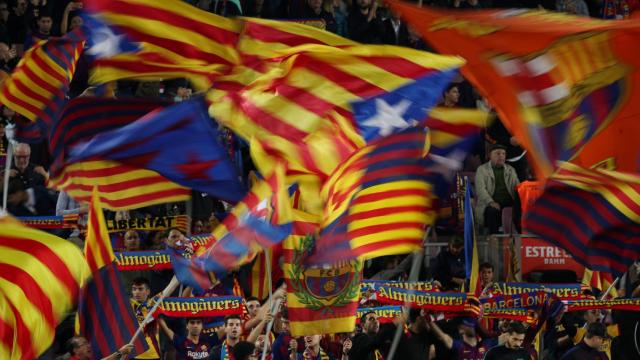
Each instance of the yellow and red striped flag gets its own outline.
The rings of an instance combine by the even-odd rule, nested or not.
[[[20,222],[10,217],[2,217],[0,221],[0,359],[35,359],[46,350],[53,342],[56,327],[69,310],[74,308],[84,282],[89,272],[81,251],[72,243],[44,232],[23,226]]]
[[[204,11],[179,0],[150,1],[138,0],[95,0],[85,5],[85,9],[108,25],[113,25],[133,40],[140,43],[141,50],[137,52],[122,53],[102,58],[95,59],[90,77],[90,83],[101,83],[128,78],[162,79],[187,77],[200,90],[209,89],[216,77],[229,71],[230,67],[239,62],[239,56],[235,48],[241,23],[237,20],[229,19]]]

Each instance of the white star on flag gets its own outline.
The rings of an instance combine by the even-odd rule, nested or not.
[[[394,132],[394,129],[403,129],[409,127],[410,124],[405,120],[403,116],[413,103],[409,100],[405,99],[392,106],[383,99],[377,98],[379,99],[375,99],[376,109],[376,114],[372,117],[362,122],[362,125],[370,127],[378,128],[378,134],[381,136],[387,136]],[[410,120],[410,122],[415,122],[415,120]]]
[[[102,26],[92,31],[92,36],[93,44],[90,48],[86,50],[87,53],[97,58],[106,58],[111,57],[121,52],[120,46],[121,42],[124,38],[124,35],[116,35],[108,26]]]

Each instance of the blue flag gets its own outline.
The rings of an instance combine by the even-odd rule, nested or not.
[[[467,292],[477,295],[482,291],[479,286],[479,264],[477,246],[475,239],[475,233],[473,217],[473,208],[471,202],[471,187],[468,178],[465,178],[464,218],[464,240],[465,262],[466,277],[469,281],[469,291]]]
[[[81,143],[71,149],[70,163],[89,159],[116,160],[135,167],[153,170],[175,183],[206,193],[223,200],[235,203],[241,200],[246,192],[240,181],[235,167],[228,158],[226,150],[218,143],[219,135],[214,123],[208,115],[206,104],[202,98],[196,98],[148,114],[128,125],[96,136],[87,142]]]
[[[417,125],[425,119],[429,111],[441,98],[443,90],[458,70],[450,70],[431,73],[392,91],[360,101],[351,103],[353,111],[353,115],[361,134],[367,143],[377,138],[387,136],[408,127]]]

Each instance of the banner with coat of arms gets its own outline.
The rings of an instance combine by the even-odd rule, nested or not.
[[[293,234],[284,241],[284,262],[283,267],[288,291],[287,302],[292,337],[296,336],[350,332],[354,330],[359,298],[362,266],[359,261],[346,261],[330,267],[308,267],[305,263],[305,259],[313,249],[314,237],[318,228],[318,219],[311,215],[294,210]]]

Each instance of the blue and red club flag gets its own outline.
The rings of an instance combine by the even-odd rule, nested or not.
[[[74,75],[78,59],[82,53],[85,42],[85,36],[82,29],[76,29],[61,37],[52,38],[39,42],[26,52],[9,78],[5,79],[0,90],[0,102],[32,121],[38,122],[44,131],[47,125],[54,121],[62,110],[70,83]]]
[[[74,145],[91,140],[99,134],[115,130],[131,123],[152,111],[165,107],[167,103],[154,100],[97,98],[93,97],[79,97],[69,101],[61,115],[52,125],[49,134],[49,148],[53,161],[50,170],[49,185],[66,192],[76,200],[90,201],[94,187],[97,187],[102,205],[112,210],[138,208],[159,203],[188,200],[191,190],[168,180],[154,171],[136,168],[116,161],[109,161],[105,159],[74,162],[69,161],[70,150]]]
[[[366,259],[380,256],[407,253],[422,247],[425,228],[435,219],[435,213],[432,203],[434,196],[431,185],[428,180],[424,157],[427,134],[423,127],[414,127],[375,141],[359,150],[337,168],[322,189],[322,195],[326,202],[321,233],[315,244],[315,253],[309,258],[309,263],[330,263],[350,259]]]
[[[480,287],[479,264],[478,253],[473,214],[473,206],[471,202],[471,187],[468,178],[465,178],[464,218],[464,240],[465,262],[466,279],[469,281],[469,293],[479,296],[483,289]]]
[[[127,293],[124,288],[120,274],[116,264],[114,255],[97,191],[95,190],[92,196],[87,227],[87,235],[85,245],[85,256],[91,272],[91,278],[83,288],[78,309],[78,333],[88,339],[91,344],[92,354],[97,358],[103,358],[109,356],[131,340],[138,327],[138,322],[130,305]],[[134,344],[134,354],[143,354],[148,348],[143,337],[136,337]]]
[[[640,245],[635,240],[640,233],[640,175],[599,169],[585,169],[572,163],[562,163],[560,168],[547,182],[544,192],[524,216],[524,229],[564,249],[583,265],[594,271],[610,272],[617,276],[627,271],[628,267],[640,258]]]
[[[240,181],[235,167],[228,158],[227,152],[219,142],[219,137],[215,122],[210,118],[203,97],[190,100],[181,102],[161,110],[151,112],[136,121],[121,128],[97,135],[89,141],[75,145],[71,151],[69,162],[85,161],[91,159],[117,161],[136,168],[153,170],[170,180],[183,186],[207,193],[217,198],[233,203],[239,202],[246,193]]]

